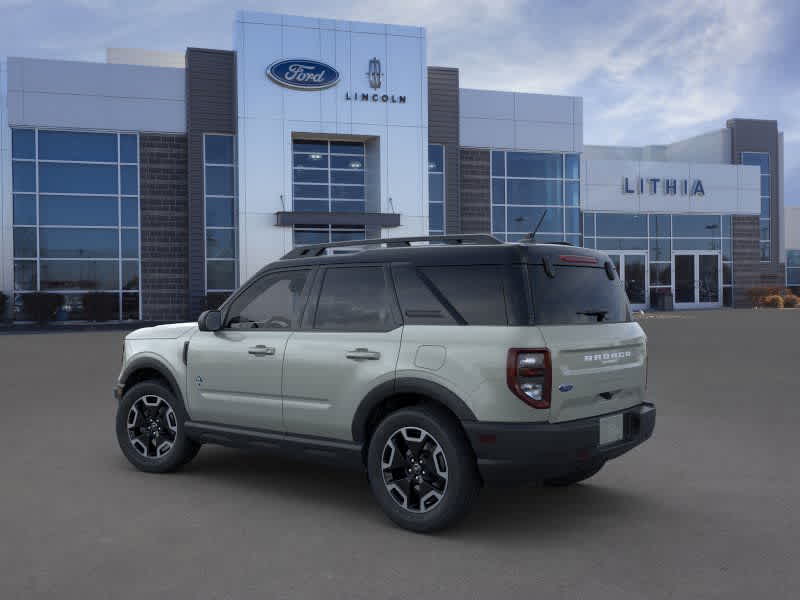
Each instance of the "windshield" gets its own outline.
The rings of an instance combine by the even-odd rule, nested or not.
[[[611,281],[604,268],[580,266],[553,266],[552,271],[553,277],[548,276],[541,264],[529,267],[533,295],[535,324],[539,325],[605,323],[618,323],[632,321],[628,302],[623,283],[616,277]]]

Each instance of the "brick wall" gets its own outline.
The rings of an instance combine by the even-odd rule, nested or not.
[[[491,233],[490,167],[490,154],[489,150],[462,149],[460,153],[460,171],[461,179],[460,186],[461,208],[461,233]]]
[[[759,216],[733,216],[733,270],[734,286],[733,290],[734,306],[738,308],[746,308],[751,306],[751,301],[747,294],[748,290],[755,287],[768,287],[781,288],[785,287],[785,271],[782,263],[760,263],[759,234]]]
[[[142,297],[143,320],[168,321],[182,321],[188,319],[188,236],[187,141],[185,135],[149,134],[140,134],[140,186]]]

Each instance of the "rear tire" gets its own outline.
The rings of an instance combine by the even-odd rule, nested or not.
[[[191,440],[185,435],[184,424],[188,417],[182,404],[167,386],[155,379],[138,383],[130,388],[123,396],[118,408],[116,419],[116,433],[120,448],[129,462],[139,470],[152,473],[162,473],[174,471],[193,459],[200,449],[200,444]]]
[[[399,410],[389,415],[379,424],[370,440],[368,451],[368,476],[373,495],[389,518],[402,528],[417,532],[431,532],[451,526],[466,516],[477,498],[481,486],[474,455],[470,445],[459,425],[449,413],[436,407],[416,406]]]
[[[592,466],[574,470],[560,477],[543,480],[544,485],[554,487],[563,487],[572,485],[583,481],[597,474],[603,467],[605,463],[601,462]]]

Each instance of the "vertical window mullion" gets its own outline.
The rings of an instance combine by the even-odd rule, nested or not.
[[[41,291],[41,274],[40,251],[39,237],[40,221],[39,196],[39,152],[38,135],[39,131],[37,127],[34,132],[35,184],[36,214],[36,292]]]
[[[122,259],[122,240],[121,217],[122,206],[121,199],[121,165],[120,167],[121,155],[120,151],[121,137],[117,134],[117,202],[117,234],[118,238],[117,259],[118,281],[118,288],[117,292],[118,300],[118,319],[122,319],[122,311],[123,305],[122,294],[123,282]]]

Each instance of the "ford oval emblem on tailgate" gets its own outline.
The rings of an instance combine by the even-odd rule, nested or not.
[[[570,384],[562,384],[557,388],[562,392],[568,392],[572,390],[574,385]]]

